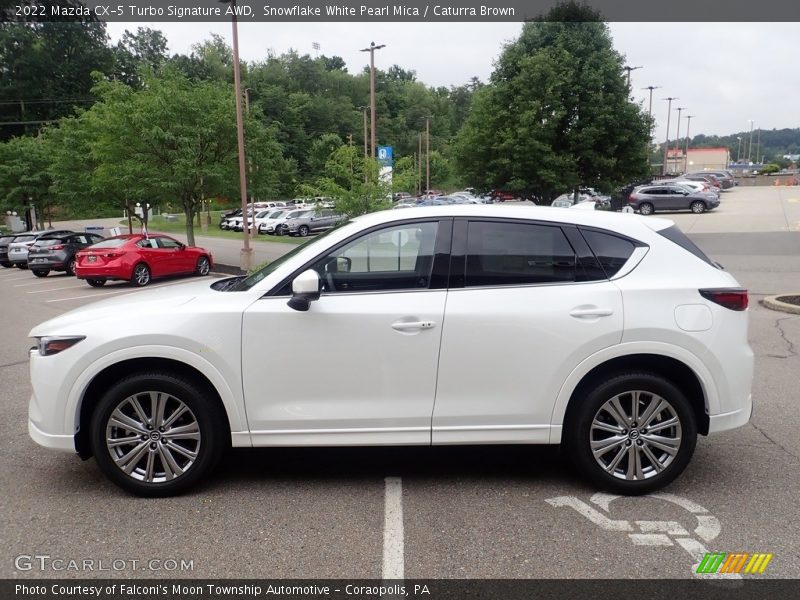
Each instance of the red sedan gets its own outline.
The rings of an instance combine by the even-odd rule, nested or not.
[[[212,267],[212,256],[210,252],[200,247],[190,247],[168,236],[161,234],[130,234],[109,238],[76,253],[75,275],[79,279],[84,279],[93,287],[103,286],[107,280],[126,280],[139,287],[147,285],[152,279],[171,275],[190,274],[207,275]]]

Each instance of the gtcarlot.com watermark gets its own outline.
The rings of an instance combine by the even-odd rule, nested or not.
[[[14,568],[19,572],[124,572],[139,571],[162,572],[185,572],[194,570],[194,560],[179,558],[153,558],[144,560],[134,559],[110,558],[97,559],[91,558],[75,558],[57,557],[44,554],[22,554],[14,557]]]

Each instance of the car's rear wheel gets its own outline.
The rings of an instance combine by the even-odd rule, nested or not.
[[[16,267],[23,270],[27,270],[28,269],[27,264],[18,262],[17,264],[16,262]]]
[[[151,273],[149,267],[143,263],[139,263],[134,267],[130,281],[133,286],[142,287],[150,283],[151,279]]]
[[[65,269],[67,274],[73,276],[75,275],[75,270],[76,260],[73,258],[68,261],[68,262]]]
[[[206,256],[202,256],[198,258],[198,259],[195,271],[196,275],[206,276],[210,271],[210,264],[209,260]]]
[[[645,215],[649,215],[654,213],[655,212],[654,207],[652,204],[648,203],[644,203],[640,204],[639,209],[640,214]]]
[[[152,497],[174,495],[193,485],[215,465],[226,446],[226,433],[222,424],[227,422],[223,411],[208,393],[191,382],[171,373],[154,372],[135,374],[113,385],[103,396],[94,411],[91,422],[92,448],[98,464],[104,474],[116,484],[135,494]]]
[[[37,277],[44,278],[42,277],[47,277],[49,273],[49,270],[43,269],[31,269],[31,272]]]
[[[706,210],[706,206],[704,202],[698,200],[691,203],[690,208],[693,213],[698,214],[703,214]]]
[[[8,262],[2,262],[0,265],[5,268],[11,268],[13,267],[12,263]]]
[[[307,226],[303,225],[304,226],[300,226],[298,230],[298,234],[302,237],[304,237],[308,236],[309,232],[309,228]]]
[[[697,429],[694,411],[682,391],[668,380],[658,375],[644,372],[635,372],[616,375],[602,382],[584,398],[575,399],[581,404],[569,413],[564,434],[568,450],[579,470],[595,484],[612,492],[633,495],[648,493],[668,485],[685,469],[693,453],[696,443]]]
[[[90,286],[95,287],[101,287],[105,285],[106,281],[107,280],[97,279],[86,279],[87,282]]]

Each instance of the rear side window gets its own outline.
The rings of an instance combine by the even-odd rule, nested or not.
[[[608,278],[612,278],[622,267],[630,257],[635,248],[635,244],[629,240],[610,234],[597,231],[580,229],[582,234],[600,263]]]
[[[468,227],[466,275],[465,286],[470,287],[481,286],[531,284],[561,282],[574,282],[576,278],[576,255],[560,227],[535,224],[488,222],[470,222]]]
[[[714,262],[695,244],[675,225],[656,232],[692,254],[708,264],[717,268],[722,268]]]

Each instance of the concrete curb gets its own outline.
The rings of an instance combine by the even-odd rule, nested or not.
[[[211,271],[218,273],[228,275],[232,275],[237,276],[247,274],[237,266],[227,265],[215,263]]]
[[[780,311],[792,314],[796,314],[800,315],[800,306],[780,301],[778,298],[785,296],[800,296],[800,292],[795,293],[787,293],[766,297],[760,301],[762,305],[768,308],[776,311]]]

